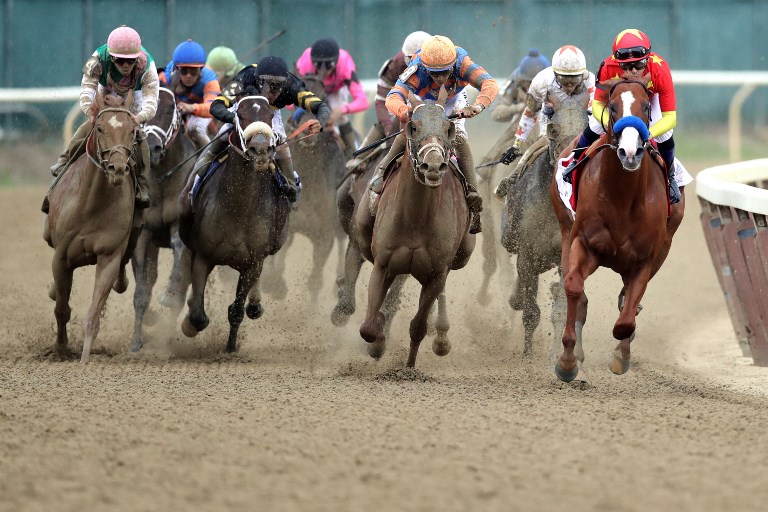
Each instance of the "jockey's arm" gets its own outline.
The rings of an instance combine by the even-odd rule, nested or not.
[[[220,94],[220,86],[218,80],[214,78],[215,79],[210,80],[205,84],[203,101],[194,105],[193,116],[202,117],[209,118],[213,116],[210,112],[210,108],[213,102]]]
[[[152,119],[155,115],[157,109],[159,90],[159,82],[157,70],[154,62],[150,62],[141,79],[142,103],[142,109],[137,115],[139,123],[144,123]]]
[[[499,85],[483,67],[473,62],[469,56],[465,55],[460,64],[459,73],[460,77],[480,91],[475,101],[475,104],[481,104],[485,110],[496,97],[499,91]]]
[[[676,111],[672,111],[668,112],[662,112],[662,118],[654,124],[650,126],[650,137],[655,138],[675,128],[676,124]]]
[[[82,112],[87,116],[98,91],[99,80],[103,64],[101,63],[97,52],[94,52],[92,56],[87,60],[83,68],[83,74],[81,82],[81,88],[79,100]]]
[[[345,104],[342,108],[342,114],[351,114],[364,111],[368,108],[370,104],[361,84],[357,79],[354,73],[352,77],[347,84],[351,97],[352,95],[352,101]]]
[[[243,89],[242,81],[246,70],[243,70],[229,83],[213,101],[210,105],[209,110],[212,117],[224,123],[234,123],[236,115],[232,112],[228,110],[235,102],[238,95]]]
[[[407,104],[406,99],[408,92],[416,93],[410,89],[402,82],[398,80],[398,82],[386,96],[385,105],[388,111],[397,117],[402,122],[408,121],[409,108]]]
[[[592,102],[592,114],[595,119],[606,129],[608,124],[609,119],[609,115],[605,107],[606,107],[604,102],[600,101],[595,98]]]
[[[525,107],[519,121],[515,136],[515,145],[519,147],[522,143],[526,141],[536,122],[536,116],[542,107],[542,103],[538,101],[528,92],[525,103]]]

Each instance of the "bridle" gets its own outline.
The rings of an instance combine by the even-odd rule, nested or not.
[[[419,166],[431,152],[436,152],[441,162],[446,163],[449,155],[445,147],[450,147],[450,142],[439,135],[433,134],[429,134],[417,140],[409,136],[409,132],[407,129],[405,133],[407,141],[408,154],[411,162],[412,172],[416,181],[425,186],[429,186],[419,171]],[[420,146],[420,142],[430,137],[437,137],[438,141],[431,141]],[[416,106],[413,110],[411,116],[415,115],[419,109],[426,105],[422,103]],[[439,106],[445,114],[445,107],[437,103],[433,105]],[[412,119],[409,123],[413,123]]]
[[[168,93],[171,97],[174,105],[172,117],[168,127],[164,129],[160,126],[155,124],[148,124],[143,128],[148,137],[153,136],[157,137],[160,141],[163,151],[173,139],[177,133],[180,126],[180,117],[178,108],[176,102],[174,93],[169,89],[160,87],[159,92],[162,93]]]
[[[229,137],[230,145],[235,151],[239,155],[247,161],[251,162],[262,155],[258,153],[254,155],[248,153],[247,141],[244,133],[245,129],[240,122],[240,117],[237,113],[239,108],[245,100],[263,100],[269,109],[269,101],[265,96],[256,95],[243,97],[238,101],[235,107],[235,112],[234,129]],[[269,148],[273,149],[277,146],[276,136],[269,141]],[[258,109],[265,108],[261,105],[255,105]]]
[[[626,116],[621,118],[617,121],[614,120],[614,117],[610,111],[610,100],[616,87],[621,84],[636,83],[642,87],[648,99],[650,99],[651,94],[646,84],[636,80],[622,80],[612,85],[608,94],[609,101],[608,105],[609,109],[609,128],[612,135],[612,149],[618,148],[618,134],[627,126],[634,126],[643,136],[644,144],[647,144],[649,139],[648,135],[650,126],[651,106],[649,101],[645,108],[645,115],[646,119],[644,120],[636,116]],[[645,129],[640,128],[643,124]]]
[[[96,157],[92,154],[88,144],[86,147],[86,153],[93,163],[102,170],[105,174],[109,174],[109,165],[112,160],[113,155],[117,153],[124,156],[128,165],[132,160],[133,152],[133,148],[122,144],[115,145],[106,149],[102,148],[99,139],[98,135],[92,138],[95,139],[96,153]],[[96,124],[101,116],[109,112],[125,113],[134,125],[131,139],[133,144],[138,127],[133,120],[132,115],[127,109],[121,108],[106,108],[98,112],[95,119],[94,124],[89,133],[89,138],[94,131]]]

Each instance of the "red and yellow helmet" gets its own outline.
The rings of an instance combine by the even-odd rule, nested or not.
[[[423,42],[421,47],[420,56],[421,62],[428,71],[436,71],[434,72],[444,71],[452,68],[456,61],[457,56],[456,51],[456,47],[448,37],[437,35],[430,37]]]
[[[618,34],[614,40],[613,45],[613,56],[616,61],[621,63],[626,62],[633,62],[647,58],[651,51],[651,43],[648,37],[641,31],[637,29],[625,29]]]

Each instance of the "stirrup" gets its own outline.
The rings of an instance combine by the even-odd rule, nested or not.
[[[570,184],[572,183],[572,176],[573,172],[577,166],[578,162],[577,158],[575,156],[571,163],[567,166],[563,172],[563,181]]]

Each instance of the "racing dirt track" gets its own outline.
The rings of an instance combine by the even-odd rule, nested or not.
[[[313,305],[304,291],[306,242],[290,249],[289,263],[295,268],[287,300],[265,299],[266,314],[256,322],[246,319],[240,332],[241,350],[233,357],[222,353],[227,331],[226,308],[233,294],[217,276],[206,302],[212,325],[195,339],[150,328],[152,340],[138,355],[128,352],[133,319],[132,292],[110,297],[89,365],[47,356],[55,335],[53,304],[46,296],[52,252],[42,240],[40,204],[45,188],[0,188],[0,309],[0,511],[128,510],[355,510],[576,510],[633,511],[764,510],[768,499],[768,384],[768,369],[752,367],[739,351],[700,229],[694,187],[688,189],[688,210],[666,265],[652,281],[644,299],[629,374],[614,377],[607,368],[619,278],[603,269],[586,282],[591,311],[584,332],[588,383],[563,384],[556,380],[549,357],[552,334],[545,308],[533,360],[522,360],[522,316],[508,310],[504,276],[498,278],[493,303],[483,307],[474,299],[482,263],[479,245],[468,269],[452,273],[448,280],[453,351],[443,359],[432,354],[430,336],[421,346],[416,371],[404,371],[408,323],[417,305],[412,285],[394,325],[387,352],[379,362],[369,359],[357,331],[365,308],[366,266],[358,285],[358,310],[345,328],[332,327],[329,318],[334,301],[334,263],[326,265],[325,300]],[[82,317],[90,301],[92,270],[76,271],[69,336],[76,353],[82,348]],[[155,296],[168,278],[168,257],[166,253]]]

